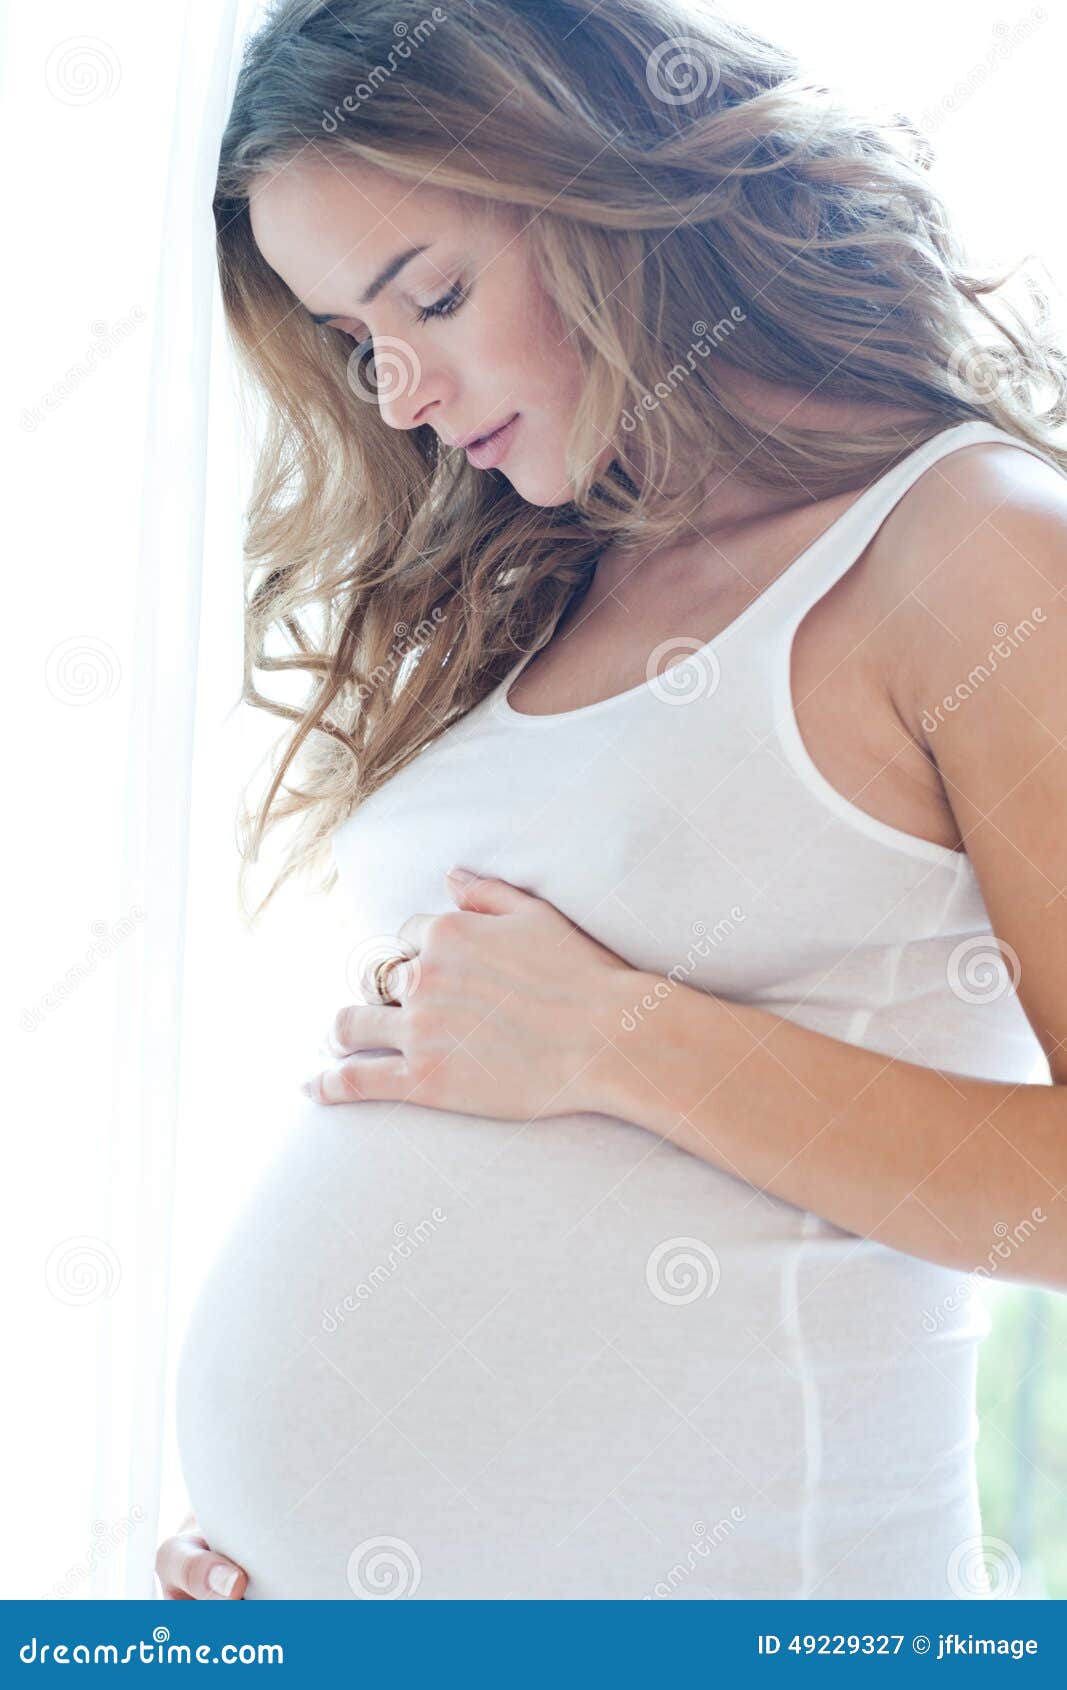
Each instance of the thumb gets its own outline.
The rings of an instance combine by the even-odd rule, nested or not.
[[[212,1551],[204,1537],[193,1533],[182,1532],[166,1540],[159,1548],[155,1569],[165,1593],[174,1590],[193,1599],[243,1598],[248,1579],[244,1570],[224,1556]]]
[[[524,904],[540,901],[533,895],[500,878],[479,876],[460,866],[455,866],[448,871],[445,878],[450,894],[459,908],[474,912],[503,915],[517,912]]]

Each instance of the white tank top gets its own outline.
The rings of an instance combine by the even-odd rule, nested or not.
[[[874,484],[721,633],[708,642],[670,641],[683,660],[663,678],[576,710],[534,717],[512,709],[506,696],[526,657],[493,692],[337,831],[333,854],[358,916],[370,933],[391,933],[412,913],[454,908],[440,876],[451,862],[507,879],[548,900],[637,968],[664,973],[674,966],[685,983],[765,1007],[827,1034],[908,1060],[992,1079],[1022,1081],[1043,1057],[995,944],[976,876],[967,855],[904,832],[853,805],[825,779],[805,749],[793,710],[789,676],[791,641],[804,615],[857,560],[902,494],[940,457],[981,440],[998,440],[1047,458],[1005,431],[978,420],[949,428],[904,458]]]
[[[208,1277],[182,1353],[177,1423],[189,1492],[208,1540],[250,1570],[249,1597],[405,1595],[447,1598],[953,1597],[986,1594],[974,1465],[976,1349],[989,1324],[971,1278],[864,1239],[765,1193],[621,1119],[590,1113],[516,1123],[407,1104],[306,1105]],[[805,752],[792,709],[788,656],[801,617],[855,562],[902,493],[937,459],[982,439],[1024,444],[985,422],[966,422],[927,441],[879,479],[724,631],[657,680],[580,709],[536,717],[514,711],[506,695],[519,668],[360,807],[333,839],[349,915],[338,949],[383,946],[411,914],[453,908],[441,877],[453,861],[534,891],[637,967],[770,1010],[850,1043],[982,1078],[1025,1082],[1043,1059],[997,948],[968,857],[877,820],[836,792]]]

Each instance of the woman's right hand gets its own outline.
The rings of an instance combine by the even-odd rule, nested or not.
[[[176,1535],[163,1540],[157,1550],[155,1569],[165,1599],[243,1599],[248,1580],[246,1572],[224,1556],[211,1550],[203,1536],[198,1535],[196,1517],[190,1516]]]

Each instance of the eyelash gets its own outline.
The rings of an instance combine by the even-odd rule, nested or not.
[[[458,282],[448,293],[428,308],[421,308],[417,313],[417,321],[424,323],[431,318],[441,318],[453,315],[465,301],[466,292]]]
[[[462,284],[457,283],[444,296],[427,308],[419,308],[416,314],[417,321],[421,324],[433,318],[447,318],[454,314],[467,299],[467,291]],[[368,335],[360,339],[353,336],[358,348],[369,346],[372,338]]]

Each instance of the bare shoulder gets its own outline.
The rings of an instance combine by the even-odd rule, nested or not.
[[[935,768],[1024,1009],[1048,1057],[1053,1081],[1067,1085],[1067,810],[1067,478],[1046,461],[1010,445],[984,442],[951,455],[923,475],[901,502],[892,530],[880,531],[880,585],[885,657],[893,666],[892,698],[911,733]]]
[[[1067,636],[1067,475],[1025,449],[1001,442],[979,442],[952,452],[926,470],[896,504],[873,543],[865,579],[882,669],[892,701],[914,737],[929,746],[941,718],[983,676],[1001,669],[1007,685],[1008,654],[1052,622],[1057,625],[1057,637],[1045,643],[1048,680],[1063,674]]]

